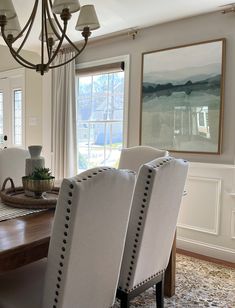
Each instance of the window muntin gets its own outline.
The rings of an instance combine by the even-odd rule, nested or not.
[[[18,89],[13,91],[13,143],[16,145],[22,145],[23,126],[22,109],[23,106],[22,101],[22,90],[20,89]]]

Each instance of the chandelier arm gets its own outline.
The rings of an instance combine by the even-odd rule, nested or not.
[[[65,38],[70,45],[78,52],[80,52],[80,51],[77,47],[69,38],[65,33]],[[61,29],[62,29],[60,25],[59,23],[59,25],[57,24],[61,31]]]
[[[65,35],[67,28],[67,21],[64,21],[64,27],[62,35],[58,45],[57,46],[52,56],[47,63],[47,65],[50,65],[57,55],[62,45]]]
[[[44,29],[45,31],[44,26],[44,21],[46,24],[46,21],[44,17],[45,5],[44,0],[42,0],[42,4],[41,9],[42,10],[41,15],[41,65],[43,68],[44,64]]]
[[[62,34],[63,32],[63,30],[57,17],[55,13],[53,13],[52,6],[52,2],[53,1],[49,0],[50,8],[52,12],[54,20],[55,20],[56,24],[61,32]],[[61,39],[61,37],[57,31],[55,31],[54,25],[51,24],[52,28],[56,35],[59,40]],[[48,5],[47,8],[49,11]]]
[[[19,55],[18,55],[21,50],[23,47],[28,37],[32,27],[36,15],[38,3],[39,0],[36,0],[32,11],[31,15],[26,24],[22,30],[16,37],[12,39],[11,44],[8,44],[8,41],[4,33],[4,36],[2,30],[2,35],[9,49],[13,49],[12,50],[16,56],[17,54],[21,60],[31,65],[31,63],[24,59]],[[28,27],[29,25],[29,29],[28,29],[23,41],[22,42],[18,49],[16,50],[12,48],[12,44],[20,37],[23,36],[24,32]]]
[[[46,19],[47,15],[49,20],[50,20],[50,15],[48,15],[49,13],[47,10],[47,1],[46,4],[44,8],[46,9],[43,11],[45,23],[45,31],[46,45],[48,57],[50,60],[51,56],[51,50],[49,45],[49,41],[48,32]],[[42,36],[42,40],[44,39]]]
[[[59,40],[61,40],[61,36],[58,33],[56,29],[52,20],[49,7],[48,2],[46,2],[45,8],[48,19],[51,27],[54,33],[58,39]],[[46,29],[46,44],[47,48],[48,58],[50,60],[52,56],[53,47],[54,43],[52,42],[54,41],[53,37],[50,45],[50,39],[48,38],[47,29],[47,23],[45,23]],[[51,5],[50,1],[49,0],[50,7]],[[51,6],[51,11],[52,11],[52,7]]]
[[[51,66],[49,66],[50,70],[51,68],[55,68],[59,67],[63,65],[65,65],[69,63],[73,60],[80,54],[81,54],[83,50],[84,50],[86,46],[88,41],[86,40],[88,39],[86,39],[83,46],[79,51],[79,52],[76,53],[73,57],[66,61],[60,64],[55,65]]]
[[[52,21],[52,19],[50,15],[50,10],[47,2],[46,5],[46,9],[50,25],[54,33],[58,39],[59,41],[61,38],[61,37],[57,31]],[[58,27],[59,24],[59,28],[62,33],[63,31],[63,30],[57,19],[56,14],[52,13],[55,21]],[[52,11],[51,1],[49,1],[51,9]]]
[[[69,38],[66,34],[65,32],[65,36],[64,36],[68,43],[78,52],[80,52],[80,51],[77,47]],[[60,31],[63,32],[63,30],[61,26],[55,13],[53,13],[53,16],[56,23]],[[60,40],[61,38],[58,34],[57,36],[57,32],[55,31],[54,30],[54,26],[51,25],[58,39]],[[49,0],[50,6],[52,9],[52,2],[53,1]]]
[[[22,58],[22,59],[23,60],[19,59],[19,55],[17,53],[16,55],[13,53],[14,49],[13,50],[10,46],[9,48],[10,52],[13,57],[15,60],[16,61],[21,65],[26,68],[31,69],[36,69],[36,65],[33,64],[29,62]],[[25,64],[24,62],[29,63],[27,64],[31,64],[29,65]]]
[[[28,34],[29,33],[32,27],[32,25],[34,21],[36,14],[39,0],[36,0],[32,11],[30,16],[27,22],[24,27],[18,35],[14,38],[13,42],[14,42],[19,38],[22,36],[23,36],[23,34],[28,27],[31,22],[30,29],[29,31],[28,29]],[[21,50],[26,40],[25,38],[24,40],[20,47],[19,46],[19,51]],[[27,38],[28,36],[28,35],[27,33]]]
[[[19,54],[19,53],[23,47],[31,31],[34,21],[36,15],[35,14],[31,20],[31,16],[29,20],[31,21],[30,25],[28,22],[27,25],[28,26],[29,26],[26,34],[21,44],[17,50],[16,51],[17,54]],[[14,43],[17,39],[16,37],[13,42]]]
[[[24,66],[28,68],[36,68],[36,66],[30,62],[24,59],[21,55],[16,52],[12,46],[12,44],[10,43],[5,35],[4,30],[3,32],[3,27],[1,27],[1,32],[2,36],[10,51],[15,60],[19,63]],[[22,64],[23,63],[24,63],[24,65]],[[27,65],[29,66],[26,66]],[[22,63],[21,62],[22,61]]]
[[[78,52],[77,54],[70,59],[60,64],[55,65],[51,66],[49,66],[50,69],[54,68],[58,68],[59,67],[67,64],[74,60],[79,54]]]
[[[69,38],[65,33],[65,38],[71,46],[75,49],[76,49],[77,52],[81,52],[80,51],[77,47]],[[61,26],[57,18],[56,14],[53,13],[53,16],[57,25],[61,32],[63,31]]]
[[[67,35],[65,35],[65,38],[72,47],[79,53],[81,52],[81,50],[77,48],[77,46],[71,41]]]
[[[52,68],[56,68],[69,63],[81,54],[87,45],[88,39],[91,34],[89,27],[84,27],[82,33],[81,33],[84,39],[83,47],[79,48],[71,41],[67,34],[68,22],[71,17],[71,14],[68,7],[63,9],[60,15],[63,25],[62,25],[52,9],[52,0],[41,0],[41,63],[35,64],[26,60],[20,53],[28,38],[34,23],[38,8],[39,0],[36,0],[30,16],[22,30],[14,38],[12,33],[5,35],[6,16],[0,16],[0,25],[2,36],[13,58],[22,66],[29,69],[34,69],[42,75],[50,69]],[[71,49],[73,47],[74,56],[60,64],[53,64],[53,62],[60,52],[62,45],[65,40],[69,43]],[[19,47],[14,48],[12,44],[24,35]],[[60,40],[53,51],[53,47],[56,39]]]

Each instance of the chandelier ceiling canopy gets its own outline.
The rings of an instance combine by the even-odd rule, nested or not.
[[[32,63],[20,55],[20,52],[23,48],[28,37],[33,28],[33,24],[39,7],[39,0],[35,0],[35,2],[30,16],[25,26],[21,29],[17,15],[12,0],[0,0],[0,20],[1,34],[13,57],[19,64],[27,68],[36,70],[38,72],[42,75],[49,70],[66,64],[78,56],[85,48],[92,30],[96,30],[100,27],[98,19],[93,5],[88,5],[80,6],[79,1],[77,0],[54,0],[53,5],[51,0],[41,0],[41,32],[38,39],[41,41],[41,60],[39,64]],[[84,39],[83,45],[80,49],[71,41],[66,33],[68,23],[73,13],[80,11],[75,29],[82,32],[81,33]],[[62,45],[65,42],[75,50],[75,55],[70,59],[63,63],[58,64],[54,61],[61,49]],[[20,46],[15,49],[13,45],[18,39],[22,40]],[[57,18],[59,14],[61,18]]]

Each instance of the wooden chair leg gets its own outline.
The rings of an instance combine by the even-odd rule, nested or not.
[[[156,307],[159,308],[164,308],[164,279],[161,280],[161,281],[156,284]]]

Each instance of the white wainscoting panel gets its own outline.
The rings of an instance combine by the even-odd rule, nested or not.
[[[177,225],[178,227],[206,233],[210,234],[217,235],[219,231],[220,215],[221,189],[221,179],[217,178],[211,178],[195,176],[188,176],[185,189],[186,189],[187,195],[182,198],[182,202]]]
[[[177,237],[177,247],[182,248],[180,249],[186,250],[197,253],[214,258],[223,260],[234,263],[235,259],[235,250],[224,247],[206,243],[189,239],[182,237]]]

